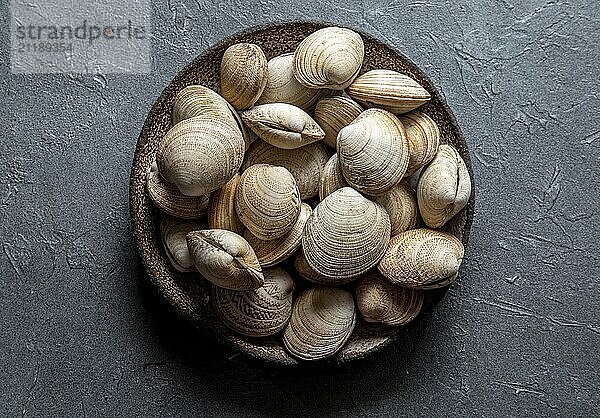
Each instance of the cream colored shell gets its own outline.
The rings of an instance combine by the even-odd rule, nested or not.
[[[246,154],[242,169],[244,170],[253,165],[263,163],[272,165],[285,167],[293,176],[296,181],[300,194],[302,200],[310,199],[318,194],[320,176],[329,158],[327,150],[320,142],[312,143],[302,147],[290,150],[278,148],[260,140],[254,142],[249,149]]]
[[[206,212],[208,205],[210,195],[192,196],[183,195],[179,190],[176,185],[166,182],[157,171],[153,171],[148,174],[147,187],[147,192],[154,205],[167,214],[183,219],[198,219]]]
[[[403,180],[398,184],[384,194],[378,196],[374,199],[377,203],[381,204],[390,216],[391,228],[391,235],[394,236],[407,230],[415,228],[418,224],[419,220],[418,208],[416,194],[407,182]]]
[[[352,294],[342,289],[324,286],[317,286],[304,291],[294,302],[290,321],[285,329],[283,339],[284,345],[291,354],[303,360],[318,360],[331,356],[341,349],[351,335],[356,323],[356,310]]]
[[[379,271],[392,282],[401,286],[428,289],[443,287],[449,285],[457,278],[458,272],[464,253],[464,248],[461,242],[453,236],[444,232],[430,229],[414,229],[402,233],[392,238],[386,251],[378,266]]]
[[[331,282],[331,280],[315,271],[307,262],[302,248],[300,245],[300,248],[297,252],[294,258],[294,268],[299,275],[303,278],[309,281],[320,284],[327,284]]]
[[[396,114],[406,113],[422,105],[430,100],[431,96],[421,85],[407,75],[392,70],[379,69],[366,72],[360,76],[348,87],[347,92],[354,100],[367,107],[375,107],[387,110]]]
[[[261,95],[267,82],[267,60],[261,48],[257,45],[249,43],[239,43],[231,46],[226,50],[221,61],[220,78],[221,95],[237,110],[243,110],[252,107]]]
[[[363,111],[362,107],[348,96],[339,95],[322,99],[317,103],[314,113],[314,119],[321,127],[325,133],[323,143],[328,146],[335,149],[337,142],[337,136],[340,130],[352,122]]]
[[[348,186],[341,170],[337,153],[330,157],[323,170],[320,178],[319,195],[319,199],[322,200],[338,189]]]
[[[162,241],[167,257],[175,269],[181,272],[191,272],[196,271],[193,259],[192,259],[187,245],[186,236],[191,231],[204,229],[205,225],[199,222],[183,221],[177,218],[169,216],[165,216],[162,220],[160,225],[161,237]]]
[[[242,235],[245,229],[235,211],[235,192],[240,179],[240,174],[236,173],[222,188],[216,191],[211,194],[208,209],[208,225],[210,229],[225,229],[236,233]]]
[[[400,120],[405,128],[410,150],[410,156],[406,176],[411,175],[419,169],[429,163],[435,156],[439,147],[440,135],[437,125],[429,116],[422,112],[415,110],[399,117]]]
[[[466,166],[459,153],[451,145],[441,145],[435,157],[429,165],[425,167],[419,179],[417,187],[417,195],[420,213],[426,225],[432,228],[439,228],[466,206],[471,195],[471,183],[469,174]]]

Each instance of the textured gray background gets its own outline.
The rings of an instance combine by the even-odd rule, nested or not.
[[[600,7],[597,1],[398,1],[376,0],[366,2],[263,0],[255,4],[234,0],[210,4],[189,0],[154,3],[154,72],[146,76],[12,76],[8,73],[7,8],[3,0],[1,103],[3,130],[0,152],[0,416],[33,415],[106,416],[139,414],[154,416],[299,414],[346,415],[539,415],[598,415],[600,316],[599,310],[599,148]],[[171,315],[145,283],[131,233],[128,210],[128,176],[136,139],[151,104],[177,71],[198,54],[223,37],[256,24],[292,18],[302,19],[325,18],[363,29],[399,48],[430,75],[453,109],[469,143],[477,180],[476,216],[461,278],[427,321],[402,342],[365,361],[334,370],[282,372],[263,368],[211,343]]]

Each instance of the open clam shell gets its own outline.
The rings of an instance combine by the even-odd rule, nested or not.
[[[319,199],[322,200],[338,189],[348,186],[341,170],[337,153],[334,153],[327,162],[323,170],[320,178],[319,193]]]
[[[418,208],[416,194],[406,180],[403,180],[387,192],[374,198],[375,201],[384,207],[390,217],[391,227],[391,235],[394,236],[407,230],[415,228],[418,224],[419,220]]]
[[[413,174],[420,168],[429,163],[435,156],[438,150],[440,139],[440,134],[437,125],[429,116],[422,112],[415,110],[399,117],[399,119],[405,128],[407,138],[410,152],[409,162],[406,174],[407,176]]]
[[[236,233],[242,235],[245,229],[235,210],[235,192],[240,179],[240,174],[236,173],[222,188],[216,191],[211,194],[207,212],[208,214],[208,225],[210,229],[222,229],[231,231]]]
[[[199,222],[183,221],[180,219],[168,216],[165,216],[161,222],[160,228],[162,241],[166,253],[169,260],[175,269],[181,272],[190,272],[197,271],[191,256],[187,245],[186,236],[189,232],[203,229],[207,226]]]
[[[252,107],[261,95],[267,82],[267,60],[264,53],[261,48],[257,45],[249,43],[239,43],[231,46],[226,50],[221,61],[220,78],[221,95],[237,110],[243,110]]]
[[[314,119],[325,132],[325,136],[322,143],[336,150],[337,136],[340,130],[351,123],[363,111],[362,107],[348,96],[340,95],[321,99],[316,105],[314,113]]]
[[[184,219],[199,219],[206,211],[208,206],[210,195],[192,196],[187,196],[181,193],[175,184],[169,183],[164,180],[157,171],[151,171],[148,175],[147,186],[146,186],[148,194],[154,205],[167,214]]]

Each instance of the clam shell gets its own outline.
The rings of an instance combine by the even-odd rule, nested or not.
[[[329,92],[325,89],[314,89],[308,88],[297,81],[293,73],[293,52],[275,57],[268,61],[267,83],[263,92],[256,104],[283,103],[287,103],[299,107],[307,112],[313,108],[319,99]]]
[[[371,273],[361,280],[356,289],[356,303],[359,311],[364,320],[371,322],[382,323],[393,326],[397,326],[406,325],[417,317],[420,312],[423,305],[424,294],[421,290],[406,288],[393,284],[377,273]]]
[[[375,107],[387,110],[396,114],[406,113],[422,105],[430,100],[431,96],[423,87],[414,80],[408,76],[391,70],[378,69],[366,72],[360,76],[348,87],[347,92],[354,100],[367,107]]]
[[[235,211],[235,192],[240,179],[240,174],[236,173],[222,188],[216,191],[211,194],[208,209],[208,227],[211,229],[222,229],[231,231],[236,233],[242,235],[245,229]]]
[[[425,167],[419,179],[417,187],[417,196],[420,213],[426,225],[432,228],[439,228],[466,206],[471,194],[471,183],[469,174],[465,164],[460,155],[451,145],[440,145],[438,152],[429,165]]]
[[[198,116],[206,115],[213,118],[224,118],[234,123],[234,116],[228,102],[215,92],[209,88],[201,85],[190,85],[179,91],[175,98],[173,106],[172,119],[173,125],[175,125],[183,120]]]
[[[399,120],[392,114],[382,109],[368,109],[362,113],[349,125],[341,129],[338,135],[337,146],[337,152],[342,172],[348,184],[357,190],[368,195],[376,195],[381,194],[389,190],[401,181],[406,171],[409,159],[409,150],[404,128]]]
[[[298,148],[322,139],[326,135],[315,121],[304,111],[298,107],[284,103],[270,103],[256,106],[249,110],[242,112],[242,120],[256,135],[265,141],[274,146],[285,149],[293,149]]]
[[[332,193],[319,203],[306,223],[302,239],[302,245],[306,259],[310,267],[320,274],[331,280],[330,284],[339,284],[348,282],[369,270],[377,264],[383,255],[390,238],[391,227],[389,217],[382,206],[365,198],[352,188],[345,187]]]
[[[242,291],[235,291],[213,286],[212,291],[212,303],[215,311],[222,321],[232,330],[243,335],[254,337],[262,337],[275,334],[283,329],[288,322],[292,311],[292,296],[294,288],[294,282],[291,276],[282,268],[263,269],[264,279],[264,285],[254,290]]]
[[[162,220],[160,225],[161,237],[162,241],[167,257],[175,269],[181,272],[192,272],[197,271],[187,245],[186,236],[191,231],[204,229],[206,226],[199,222],[191,222],[168,216],[165,216]]]
[[[243,173],[236,189],[235,204],[236,211],[241,221],[252,234],[263,240],[270,240],[282,237],[289,233],[294,226],[300,213],[301,202],[299,190],[291,173],[283,167],[273,166],[266,164],[258,164],[250,167]]]
[[[350,336],[356,324],[356,310],[352,294],[344,290],[326,286],[317,286],[303,291],[294,302],[291,318],[284,332],[283,341],[286,349],[295,357],[305,360],[316,360],[328,357],[336,353],[343,346]]]
[[[278,148],[260,140],[253,143],[247,152],[245,158],[242,168],[244,170],[253,165],[263,163],[272,165],[285,167],[293,176],[299,189],[302,200],[310,199],[318,194],[319,186],[319,178],[329,158],[329,155],[325,146],[318,142],[291,150]]]
[[[331,280],[326,277],[321,275],[313,269],[308,264],[305,257],[302,247],[301,246],[294,258],[294,268],[299,275],[303,278],[309,281],[320,284],[325,284],[330,282]]]
[[[290,232],[283,237],[267,241],[259,239],[247,230],[244,236],[254,250],[262,267],[270,267],[278,264],[289,258],[292,254],[296,252],[301,245],[302,235],[305,224],[312,212],[311,208],[307,203],[302,203],[300,213],[295,224]]]
[[[419,219],[418,208],[416,194],[406,180],[401,182],[385,193],[374,198],[375,201],[384,207],[390,217],[391,227],[391,235],[394,236],[409,229],[413,229],[418,225]]]
[[[422,228],[406,231],[392,238],[386,251],[378,266],[379,271],[392,282],[401,286],[425,289],[430,289],[442,287],[449,285],[457,278],[458,272],[464,253],[464,248],[461,242],[453,236],[444,232]]]
[[[409,162],[406,175],[411,175],[420,168],[427,164],[434,158],[439,146],[440,134],[436,123],[427,115],[419,111],[413,111],[398,118],[405,128],[407,138],[410,152]]]
[[[217,286],[232,290],[250,290],[258,288],[264,284],[264,279],[261,267],[251,246],[243,237],[231,231],[216,229],[192,231],[186,237],[191,256],[198,271],[210,282]]]
[[[179,190],[176,185],[167,182],[159,175],[158,171],[151,171],[148,176],[147,185],[147,191],[150,198],[156,207],[165,213],[183,219],[198,219],[206,212],[208,205],[210,195],[192,196],[183,195]]]
[[[341,170],[337,153],[330,157],[323,170],[320,178],[319,195],[319,199],[322,200],[338,189],[348,186]]]
[[[228,182],[240,168],[243,161],[245,144],[241,131],[222,119],[216,119],[204,115],[187,119],[182,121],[170,129],[159,144],[156,159],[159,171],[165,180],[175,184],[183,194],[190,196],[199,196],[208,194],[218,189]]]
[[[261,95],[267,82],[267,60],[264,53],[260,47],[254,44],[246,43],[239,43],[231,46],[226,50],[221,61],[220,78],[221,95],[237,110],[242,110],[252,107]]]
[[[302,84],[310,88],[327,88],[335,90],[342,90],[349,86],[359,73],[364,57],[364,45],[361,36],[352,30],[336,27],[328,27],[316,31],[304,39],[299,45],[294,54],[293,69],[296,79]]]
[[[361,106],[349,97],[341,95],[325,98],[320,100],[315,107],[314,116],[315,121],[319,124],[325,133],[323,143],[328,146],[335,149],[337,141],[337,136],[340,130],[351,123],[364,110]]]

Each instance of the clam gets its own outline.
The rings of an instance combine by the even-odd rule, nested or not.
[[[221,95],[237,110],[242,110],[252,107],[261,95],[267,82],[267,60],[261,48],[255,44],[245,43],[239,43],[231,46],[226,50],[221,61],[220,78]]]
[[[349,125],[340,130],[337,141],[337,152],[342,172],[348,184],[357,190],[368,195],[376,195],[381,194],[389,190],[401,181],[406,171],[409,159],[409,150],[404,128],[399,120],[392,114],[382,109],[368,109],[362,113]]]
[[[450,284],[457,278],[458,272],[464,253],[464,247],[458,239],[447,233],[440,231],[421,228],[406,231],[392,238],[386,251],[378,266],[379,271],[392,282],[401,286],[425,289],[432,289],[446,286]]]
[[[231,231],[216,229],[193,231],[187,234],[186,238],[189,250],[197,270],[210,282],[217,286],[232,290],[250,290],[258,288],[264,284],[264,278],[260,264],[250,244],[241,236]]]
[[[276,265],[289,258],[300,247],[303,230],[307,220],[313,211],[307,203],[302,203],[300,213],[295,224],[289,233],[281,238],[265,241],[254,236],[251,232],[247,230],[244,236],[254,250],[262,267],[270,267]]]
[[[419,169],[427,164],[434,158],[439,146],[440,133],[436,123],[430,117],[424,113],[419,111],[413,111],[399,117],[399,118],[405,128],[406,134],[408,140],[410,152],[409,162],[406,175],[411,175]]]
[[[159,144],[156,159],[159,171],[165,180],[175,184],[182,193],[188,196],[199,196],[208,194],[218,189],[228,182],[231,178],[240,168],[243,161],[245,144],[241,131],[222,119],[216,119],[206,115],[185,119],[170,129]]]
[[[295,149],[320,140],[326,135],[316,122],[304,111],[298,107],[285,103],[272,103],[259,105],[249,110],[242,112],[242,120],[256,135],[265,141],[274,146],[285,149]]]
[[[329,92],[325,89],[311,89],[299,83],[294,76],[293,71],[293,52],[275,57],[268,61],[267,83],[264,90],[256,104],[281,103],[286,103],[294,105],[306,111],[311,110],[319,99]]]
[[[389,240],[391,229],[389,216],[381,205],[367,199],[350,187],[344,187],[332,193],[319,203],[306,223],[302,239],[302,245],[306,259],[310,267],[330,280],[328,284],[340,284],[348,282],[369,270],[377,264],[383,255]]]
[[[236,233],[242,235],[245,229],[235,211],[235,192],[240,179],[240,174],[236,173],[222,188],[216,191],[211,194],[208,209],[208,227],[211,229],[222,229],[231,231]]]
[[[289,233],[294,226],[300,213],[301,203],[300,194],[294,178],[290,172],[283,167],[273,166],[266,164],[256,164],[244,171],[236,188],[235,205],[236,211],[241,221],[252,234],[263,240],[270,240],[282,237]]]
[[[167,214],[184,219],[198,219],[206,212],[208,205],[210,195],[192,196],[187,196],[181,193],[178,188],[174,184],[166,182],[157,171],[151,171],[148,175],[146,187],[148,194],[154,205]]]
[[[356,303],[359,311],[364,320],[371,322],[382,323],[393,326],[397,326],[406,325],[417,317],[421,310],[424,299],[424,293],[417,289],[406,288],[393,284],[389,281],[376,273],[371,273],[361,280],[356,289]]]
[[[185,221],[169,216],[167,216],[162,219],[160,226],[161,236],[162,241],[167,257],[175,269],[181,272],[191,272],[196,271],[193,259],[192,259],[187,245],[186,236],[191,231],[204,229],[206,226],[198,222]]]
[[[314,116],[315,121],[319,124],[325,133],[323,143],[328,146],[335,149],[337,141],[337,136],[340,130],[352,122],[355,118],[359,116],[363,109],[359,104],[347,96],[340,95],[332,97],[325,98],[319,101],[315,107]]]
[[[307,262],[303,251],[301,246],[294,258],[294,267],[297,273],[303,278],[309,281],[320,284],[328,284],[331,280],[315,271]]]
[[[260,140],[254,142],[247,152],[242,167],[242,171],[253,165],[263,163],[272,165],[285,167],[293,176],[297,184],[300,194],[302,200],[310,199],[318,194],[319,186],[319,178],[329,158],[329,155],[325,146],[318,142],[294,149],[280,149]]]
[[[391,235],[394,236],[407,230],[415,228],[419,221],[418,207],[415,193],[406,180],[401,182],[385,193],[374,198],[376,202],[383,206],[389,215],[391,224]]]
[[[364,57],[364,44],[361,36],[352,30],[336,27],[328,27],[316,31],[304,39],[299,45],[294,53],[293,66],[294,75],[299,82],[309,88],[327,88],[335,90],[343,90],[349,86],[359,73]]]
[[[214,310],[224,323],[235,332],[252,337],[262,337],[275,334],[283,329],[288,322],[292,311],[292,295],[294,288],[294,282],[291,276],[282,268],[263,269],[264,279],[264,285],[254,290],[240,291],[229,290],[214,286],[211,293]]]
[[[422,105],[430,100],[431,96],[420,84],[408,76],[391,70],[378,69],[366,72],[360,76],[348,87],[347,92],[350,96],[359,103],[367,107],[375,107],[387,110],[396,114],[406,113]]]
[[[469,174],[465,164],[460,155],[452,146],[444,144],[440,146],[436,155],[429,165],[424,168],[417,186],[417,196],[420,213],[426,225],[432,228],[439,228],[466,206],[471,194],[471,183]]]
[[[348,185],[341,170],[337,153],[330,157],[321,173],[319,189],[319,199],[322,200],[335,191]]]
[[[285,348],[293,355],[303,360],[318,360],[331,356],[341,349],[350,336],[356,324],[356,310],[352,294],[344,290],[326,286],[317,286],[306,290],[294,301],[291,318],[284,332],[283,340]]]

